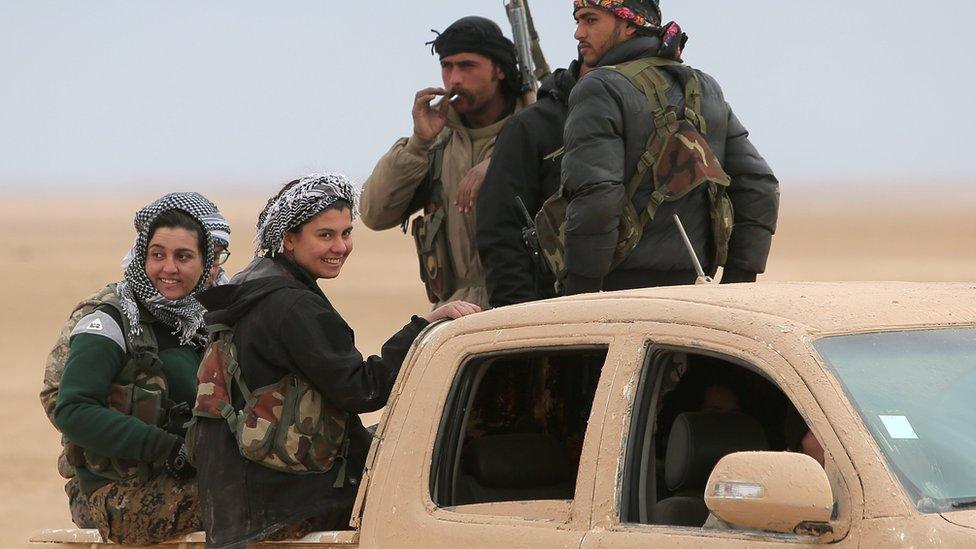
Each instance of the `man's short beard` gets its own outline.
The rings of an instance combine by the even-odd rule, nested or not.
[[[458,109],[458,105],[454,107],[459,115],[464,115],[466,116],[479,114],[485,110],[495,95],[492,94],[479,104],[474,104],[469,108],[465,108],[463,111]],[[495,94],[503,94],[504,92],[502,82],[503,81],[493,74],[491,83],[497,83]],[[472,99],[474,98],[466,93],[462,93],[462,98]]]
[[[625,33],[626,30],[631,24],[620,19],[616,19],[615,24],[613,38],[613,42],[608,51],[621,44],[629,39]]]

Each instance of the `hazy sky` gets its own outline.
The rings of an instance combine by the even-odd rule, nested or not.
[[[197,184],[277,185],[308,171],[337,170],[361,181],[394,140],[411,132],[410,107],[415,90],[439,83],[439,67],[424,43],[461,15],[478,14],[494,18],[510,35],[501,0],[345,2],[334,1],[160,1],[0,0],[0,186],[7,188],[102,185],[169,184],[185,189]],[[724,87],[727,98],[785,185],[862,179],[907,181],[912,179],[973,180],[973,171],[960,161],[971,156],[969,135],[976,116],[974,67],[976,2],[959,0],[921,2],[865,0],[746,0],[738,1],[664,2],[665,19],[676,19],[690,36],[685,61],[714,75]],[[575,56],[570,0],[531,0],[550,65],[563,66]]]

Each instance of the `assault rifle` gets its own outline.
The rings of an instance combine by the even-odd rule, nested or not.
[[[532,101],[534,101],[534,94],[538,89],[538,82],[550,74],[550,70],[542,51],[527,0],[503,0],[511,26],[518,59],[518,63],[523,82],[522,93],[531,95]]]
[[[524,217],[526,225],[522,228],[522,239],[527,251],[528,251],[537,270],[537,272],[544,273],[549,271],[548,267],[542,256],[536,225],[534,220],[520,196],[516,196],[516,201],[520,211]]]

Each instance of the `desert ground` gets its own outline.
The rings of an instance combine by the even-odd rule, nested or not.
[[[0,318],[0,348],[5,356],[0,401],[0,547],[23,547],[30,533],[43,527],[70,527],[63,482],[55,470],[60,438],[43,413],[38,398],[45,357],[72,305],[105,283],[119,279],[119,260],[133,240],[132,215],[140,207],[162,193],[130,191],[112,198],[85,196],[80,193],[13,193],[0,190],[0,256],[2,263],[0,302],[6,312]],[[779,228],[763,281],[798,280],[876,280],[975,281],[976,272],[976,184],[937,185],[909,184],[840,185],[836,184],[784,186]],[[355,231],[355,250],[340,278],[322,286],[355,330],[360,351],[375,354],[385,339],[414,314],[428,307],[418,276],[410,238],[395,230],[377,233],[358,225]],[[233,274],[250,260],[255,215],[266,199],[256,192],[243,193],[225,188],[207,193],[223,210],[234,228],[228,271]]]

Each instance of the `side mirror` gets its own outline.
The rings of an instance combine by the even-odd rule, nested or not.
[[[723,457],[714,467],[706,485],[705,496],[706,505],[715,516],[737,528],[785,533],[822,534],[830,531],[829,523],[833,506],[832,491],[826,474],[818,462],[805,454],[784,452],[736,452]]]

